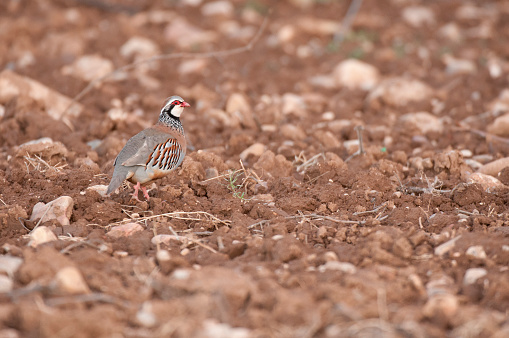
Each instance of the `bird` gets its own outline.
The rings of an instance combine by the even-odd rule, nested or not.
[[[133,197],[139,202],[138,194],[140,187],[147,202],[150,198],[145,185],[159,178],[166,176],[180,165],[185,157],[187,145],[183,127],[179,119],[185,107],[191,106],[177,94],[168,98],[161,110],[158,121],[155,125],[140,132],[129,139],[114,161],[114,169],[112,178],[106,192],[108,196],[122,185],[125,180],[135,183]]]

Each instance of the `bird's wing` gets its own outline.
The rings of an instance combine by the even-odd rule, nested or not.
[[[124,166],[146,166],[151,157],[151,154],[158,145],[165,142],[169,139],[174,138],[170,135],[165,133],[152,132],[152,130],[145,130],[145,131],[134,136],[127,142],[124,148],[120,153],[115,162],[115,166],[118,163]]]

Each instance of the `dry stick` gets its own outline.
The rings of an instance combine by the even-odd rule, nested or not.
[[[340,44],[342,43],[346,34],[350,29],[352,22],[360,8],[362,4],[362,0],[352,0],[352,1],[348,9],[339,31],[334,35],[333,42],[339,45]]]
[[[310,218],[309,220],[328,220],[336,223],[351,224],[357,224],[361,225],[365,223],[365,221],[340,220],[335,218],[323,215],[313,214],[308,214],[306,215],[302,214],[304,215],[286,216],[285,219],[293,219],[302,218],[308,220],[308,218]],[[259,225],[262,225],[266,223],[270,223],[272,221],[270,220],[262,220],[262,221],[252,224],[247,229],[251,229]],[[385,219],[385,217],[380,219],[380,220]]]
[[[116,222],[109,224],[108,226],[118,225],[133,221],[134,222],[144,221],[160,217],[176,218],[177,219],[185,220],[204,221],[204,219],[200,218],[182,217],[177,215],[190,215],[194,214],[199,215],[204,215],[210,218],[206,220],[218,222],[228,226],[232,222],[227,220],[222,220],[209,213],[202,211],[197,211],[195,212],[177,212],[161,214],[136,218],[129,219]]]
[[[359,125],[354,128],[357,133],[359,144],[359,149],[345,160],[345,162],[347,162],[351,160],[352,158],[356,156],[365,154],[365,152],[363,146],[363,137],[362,133],[364,129],[365,128],[361,125]]]
[[[184,236],[167,235],[165,235],[170,237],[166,237],[172,239],[173,239],[182,243],[183,243],[186,241],[196,244],[214,253],[218,253],[219,252],[206,244],[203,243],[199,240],[198,240]]]
[[[46,205],[46,209],[42,216],[38,222],[35,226],[30,232],[32,232],[39,226],[46,215],[48,211],[49,211],[52,206],[53,200]]]
[[[81,100],[88,92],[98,84],[102,82],[106,79],[120,72],[133,69],[140,65],[162,60],[166,60],[182,58],[201,58],[224,57],[248,51],[252,49],[261,36],[267,25],[268,21],[268,15],[264,19],[262,24],[253,38],[245,46],[219,51],[215,51],[203,53],[196,53],[184,52],[158,55],[131,63],[116,69],[113,71],[92,81],[77,95],[73,99],[65,111],[66,112],[77,102]]]
[[[78,241],[80,242],[76,242],[69,245],[60,251],[61,254],[65,254],[73,249],[82,245],[86,245],[92,248],[99,250],[102,249],[98,246],[93,244],[88,242],[89,241]]]
[[[364,211],[360,212],[356,212],[351,215],[357,216],[366,214],[371,213],[375,213],[383,207],[387,205],[388,202],[386,201],[379,206],[372,210]]]

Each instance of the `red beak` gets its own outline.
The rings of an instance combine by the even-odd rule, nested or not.
[[[190,104],[184,101],[179,105],[182,107],[190,107]]]

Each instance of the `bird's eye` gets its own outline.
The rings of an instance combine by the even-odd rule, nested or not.
[[[182,103],[180,101],[176,100],[172,102],[172,105],[179,105]]]

